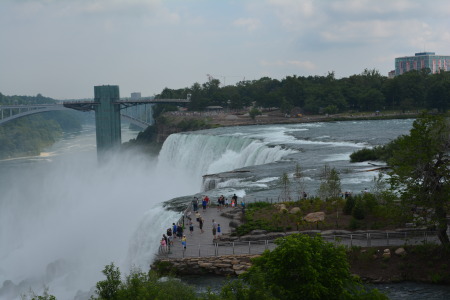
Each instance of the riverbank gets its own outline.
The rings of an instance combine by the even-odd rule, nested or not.
[[[273,110],[269,111],[266,111],[252,119],[246,111],[240,111],[228,112],[224,111],[214,112],[170,112],[163,114],[171,121],[169,122],[175,124],[188,119],[203,120],[212,127],[227,126],[263,125],[270,124],[291,124],[300,123],[323,122],[362,120],[375,120],[396,119],[415,118],[418,116],[418,112],[411,112],[403,113],[399,112],[373,113],[366,112],[358,113],[345,113],[329,115],[328,114],[320,115],[312,115],[290,116],[285,115],[279,110]]]
[[[165,141],[169,135],[180,132],[221,127],[242,126],[260,125],[310,123],[319,122],[329,122],[361,120],[407,119],[418,117],[419,112],[411,112],[403,113],[395,111],[382,113],[372,113],[368,112],[354,113],[345,113],[329,115],[314,115],[288,116],[284,114],[279,110],[262,111],[262,115],[256,116],[253,120],[249,115],[247,110],[229,112],[225,111],[201,112],[165,112],[159,120],[160,121],[156,121],[155,136],[151,140],[161,144]],[[200,126],[186,126],[186,124],[195,124]]]

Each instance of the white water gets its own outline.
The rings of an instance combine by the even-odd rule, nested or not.
[[[177,196],[193,194],[200,191],[203,174],[231,170],[241,167],[274,162],[295,151],[283,149],[279,146],[270,147],[264,142],[245,138],[190,134],[171,135],[164,145],[158,160],[137,153],[115,154],[105,164],[99,165],[96,157],[93,133],[88,130],[87,134],[76,136],[58,143],[45,156],[18,160],[0,165],[9,172],[1,177],[0,220],[0,283],[9,280],[0,287],[0,299],[18,299],[18,293],[23,294],[31,288],[39,294],[45,285],[50,287],[49,292],[59,299],[74,299],[75,295],[81,299],[86,299],[96,282],[103,279],[102,268],[113,261],[125,274],[134,265],[146,270],[159,246],[159,239],[169,225],[178,218],[178,213],[165,210],[161,203]],[[231,190],[241,197],[245,196],[245,190]]]
[[[202,175],[228,171],[248,166],[261,165],[281,160],[284,157],[297,151],[290,149],[284,149],[279,146],[271,146],[267,143],[254,139],[225,135],[189,134],[181,134],[170,135],[163,145],[159,158],[161,166],[181,169],[200,179]]]

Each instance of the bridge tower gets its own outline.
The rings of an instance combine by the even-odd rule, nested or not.
[[[94,86],[94,101],[98,103],[95,107],[96,131],[97,154],[101,157],[101,156],[105,151],[113,149],[121,145],[121,130],[119,86],[115,85]]]

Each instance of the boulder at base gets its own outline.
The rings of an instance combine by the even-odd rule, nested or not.
[[[310,222],[315,222],[324,221],[325,219],[325,213],[323,212],[313,212],[315,213],[310,213],[305,216],[304,219],[305,221]]]

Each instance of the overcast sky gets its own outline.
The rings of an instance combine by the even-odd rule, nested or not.
[[[339,78],[361,73],[365,68],[376,69],[384,75],[394,68],[394,57],[413,55],[424,50],[450,56],[450,0],[246,0],[55,0],[0,0],[0,92],[6,95],[34,95],[38,93],[57,99],[92,98],[95,85],[119,85],[121,97],[129,97],[131,92],[141,92],[144,97],[160,93],[164,87],[176,89],[191,86],[194,82],[205,83],[208,74],[220,80],[222,84],[234,84],[238,81],[258,79],[264,76],[280,79],[290,75],[306,76],[313,75],[323,76],[332,71]]]

